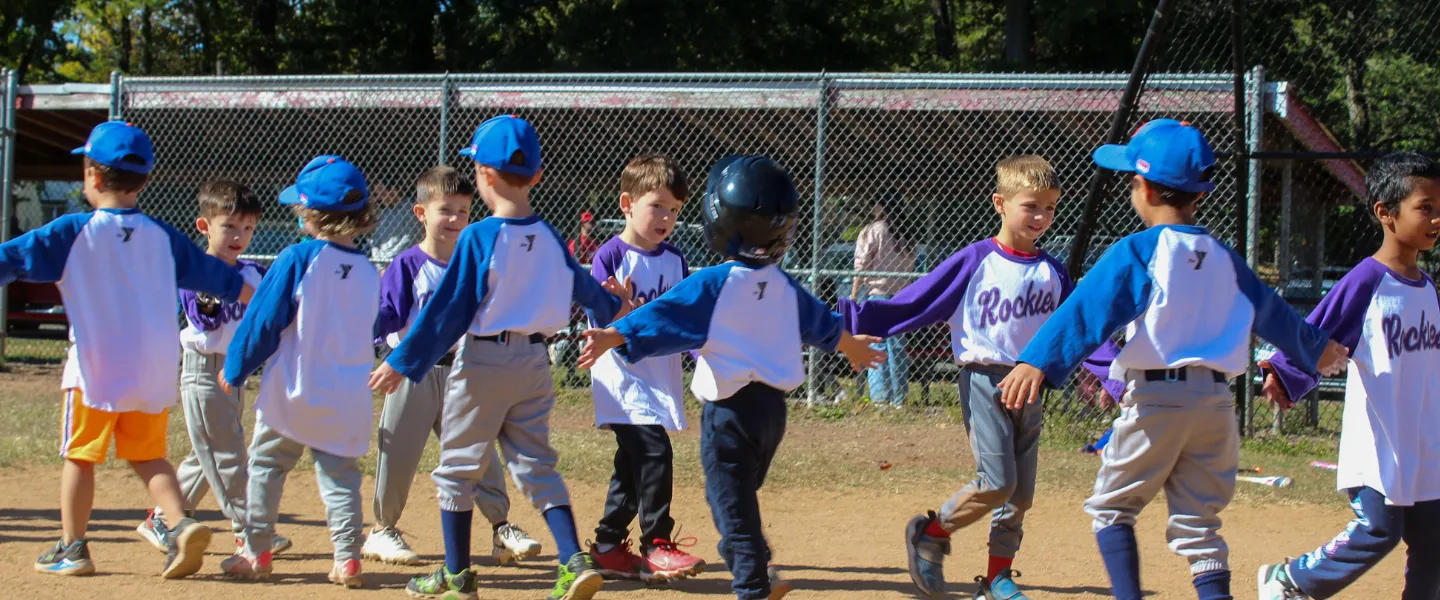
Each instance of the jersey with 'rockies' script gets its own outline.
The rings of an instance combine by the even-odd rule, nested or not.
[[[1405,506],[1440,499],[1440,438],[1435,429],[1440,420],[1440,305],[1433,281],[1427,276],[1415,280],[1403,276],[1369,257],[1340,279],[1306,320],[1331,333],[1332,339],[1352,350],[1347,377],[1337,477],[1337,488],[1371,487],[1384,495],[1388,504]],[[1297,401],[1314,389],[1320,379],[1309,368],[1282,352],[1271,357],[1271,365],[1290,398]]]
[[[950,257],[930,273],[901,290],[893,299],[855,303],[842,298],[839,309],[852,333],[888,337],[944,322],[951,328],[953,350],[959,364],[1014,365],[1019,353],[1070,292],[1073,286],[1063,266],[1043,251],[1034,256],[1022,256],[1005,251],[991,238],[968,246]]]
[[[1241,257],[1211,235],[1204,227],[1189,225],[1161,225],[1123,238],[1107,251],[1021,352],[1018,361],[1042,369],[1051,385],[1061,386],[1079,363],[1110,339],[1112,334],[1127,325],[1126,342],[1110,365],[1112,379],[1125,380],[1127,371],[1204,367],[1231,377],[1244,373],[1249,363],[1249,335],[1253,332],[1313,368],[1327,345],[1327,333],[1307,323],[1249,269]]]
[[[184,234],[136,209],[100,209],[87,213],[65,215],[0,246],[0,285],[17,279],[58,284],[70,325],[70,346],[62,377],[62,387],[82,390],[85,406],[109,412],[159,413],[178,401],[179,356],[178,288],[205,292],[229,301],[237,301],[245,284],[240,274],[223,261],[207,255]]]
[[[611,424],[660,425],[670,430],[679,430],[686,427],[682,401],[683,388],[681,356],[677,354],[651,357],[631,363],[619,359],[614,351],[608,351],[599,358],[591,370],[593,393],[597,425],[602,427]],[[632,297],[636,303],[647,303],[664,294],[688,274],[688,266],[679,249],[668,243],[661,243],[655,251],[648,251],[631,245],[616,236],[599,247],[593,258],[592,275],[600,282],[613,276],[620,281],[629,280]]]
[[[179,333],[182,347],[197,352],[208,354],[224,354],[247,307],[247,303],[222,301],[212,314],[206,314],[200,310],[199,296],[191,290],[180,290],[180,308],[186,317],[187,326]],[[234,267],[251,288],[258,288],[266,269],[257,263],[240,259]]]
[[[699,350],[691,390],[702,401],[725,400],[753,381],[787,392],[803,384],[802,344],[833,352],[842,334],[841,319],[775,264],[756,268],[733,261],[699,270],[656,299],[641,306],[612,325],[625,337],[625,344],[614,351],[631,364],[649,357]]]
[[[374,365],[373,339],[379,307],[379,275],[362,250],[316,239],[288,247],[279,254],[257,290],[228,350],[223,377],[232,386],[238,386],[263,364],[265,369],[255,403],[258,419],[291,440],[340,457],[359,457],[369,450],[373,410],[368,380]]]
[[[569,253],[557,232],[538,216],[507,218],[491,216],[468,226],[460,235],[449,266],[445,269],[431,302],[426,304],[412,323],[408,333],[387,359],[388,365],[417,383],[463,335],[492,336],[504,333],[553,335],[568,325],[572,300],[587,308],[595,322],[608,324],[620,307],[620,300],[606,291]]]
[[[381,300],[375,343],[385,342],[392,348],[396,347],[405,336],[410,325],[423,307],[434,294],[447,264],[430,256],[417,244],[397,254],[381,276]]]

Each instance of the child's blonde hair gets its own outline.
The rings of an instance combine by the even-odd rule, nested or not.
[[[1043,157],[1036,155],[1018,155],[1003,159],[996,165],[997,179],[997,193],[1007,197],[1018,192],[1029,191],[1034,192],[1055,189],[1059,189],[1057,175],[1053,166]]]
[[[305,222],[312,224],[317,235],[329,237],[356,237],[372,231],[378,222],[374,203],[367,203],[364,208],[352,211],[324,211],[312,209],[297,205],[293,207],[293,212]],[[347,204],[360,201],[363,194],[357,190],[350,190],[342,203]]]

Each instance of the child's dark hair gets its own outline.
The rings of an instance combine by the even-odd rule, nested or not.
[[[1164,203],[1175,208],[1182,208],[1195,204],[1206,192],[1192,192],[1179,190],[1147,179],[1140,175],[1146,185],[1156,192]],[[1202,182],[1209,182],[1214,169],[1212,167],[1204,170],[1201,177]]]
[[[464,195],[472,198],[476,191],[473,182],[461,175],[459,171],[450,166],[442,165],[431,168],[421,175],[417,182],[416,204],[423,204],[442,199],[450,195]]]
[[[1440,179],[1440,165],[1431,159],[1413,152],[1395,152],[1383,156],[1374,163],[1366,176],[1366,185],[1370,206],[1369,214],[1372,219],[1378,222],[1378,217],[1374,214],[1373,205],[1379,203],[1392,215],[1398,212],[1400,203],[1414,191],[1414,178]]]
[[[351,211],[321,211],[297,205],[293,207],[294,213],[304,221],[313,224],[316,233],[323,236],[344,237],[360,236],[373,230],[378,222],[374,203],[369,203],[363,208]],[[358,202],[363,198],[359,190],[350,190],[343,200],[343,205]]]
[[[226,215],[253,216],[258,218],[263,214],[264,208],[257,195],[247,187],[229,179],[217,179],[202,184],[197,193],[197,200],[202,218],[210,218]]]
[[[123,193],[138,193],[146,184],[149,180],[149,175],[115,168],[102,164],[91,159],[87,156],[84,160],[84,166],[86,170],[95,169],[100,175],[102,184],[105,188],[114,190]],[[132,159],[135,155],[127,155],[121,159],[122,161]],[[134,158],[135,162],[140,159]],[[137,162],[138,165],[144,162]]]

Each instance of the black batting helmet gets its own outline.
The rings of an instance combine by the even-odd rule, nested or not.
[[[737,257],[747,262],[763,265],[777,263],[792,243],[799,208],[798,195],[790,175],[779,165],[766,156],[730,156],[716,163],[709,173],[706,190],[702,202],[702,215],[705,233],[711,247],[726,257]]]

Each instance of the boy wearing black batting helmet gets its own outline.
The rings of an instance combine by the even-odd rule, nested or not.
[[[840,319],[777,265],[792,241],[800,203],[791,178],[776,162],[761,156],[738,156],[722,160],[711,169],[702,207],[705,232],[711,246],[727,259],[721,264],[700,270],[610,327],[584,332],[589,341],[582,353],[580,367],[588,368],[609,349],[628,362],[696,349],[699,357],[691,391],[703,402],[701,448],[707,496],[721,540],[717,548],[734,578],[732,588],[739,599],[781,599],[790,589],[773,569],[766,570],[772,556],[763,534],[757,495],[785,431],[786,393],[803,383],[802,344],[843,352],[856,371],[883,362],[885,354],[868,346],[879,339],[845,333]]]

